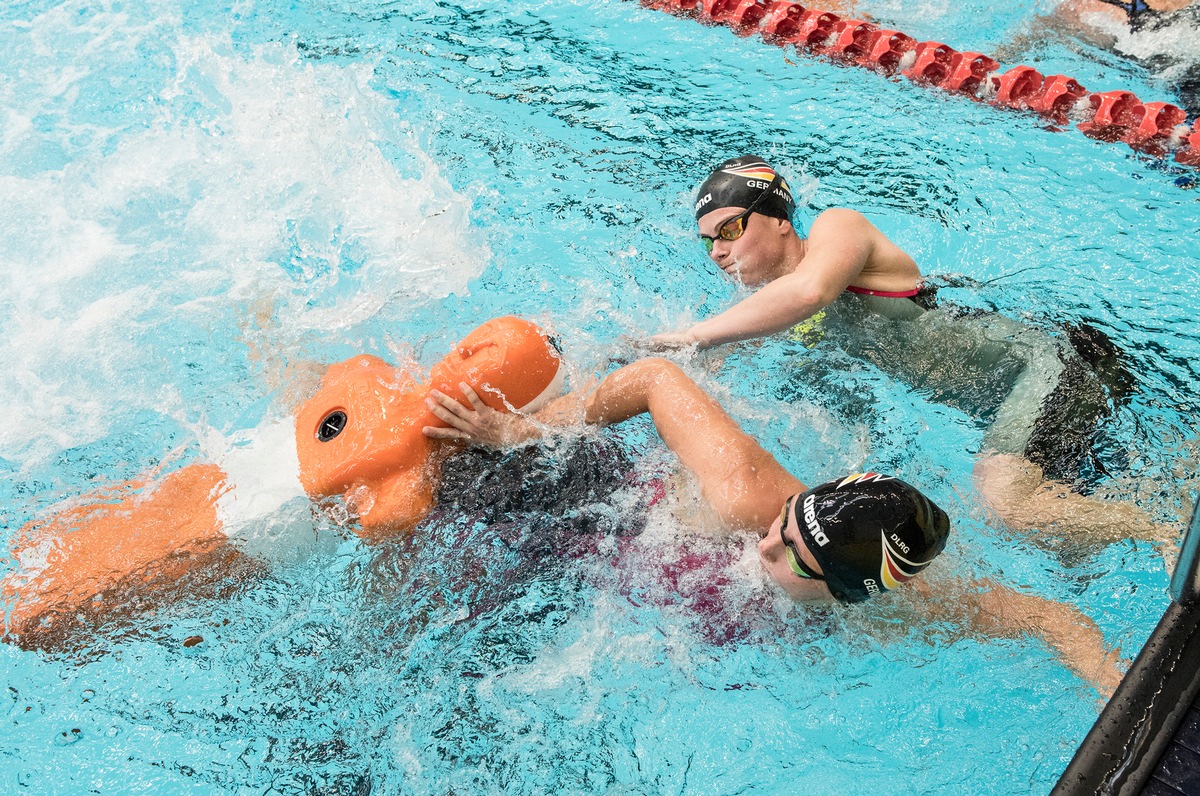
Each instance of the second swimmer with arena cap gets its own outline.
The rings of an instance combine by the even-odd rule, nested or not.
[[[726,527],[760,534],[759,551],[766,571],[792,598],[803,601],[835,598],[844,602],[859,602],[914,578],[943,550],[951,527],[947,515],[917,489],[898,479],[874,473],[850,475],[810,489],[781,466],[775,458],[737,425],[721,406],[676,365],[662,359],[646,359],[610,373],[590,394],[575,393],[553,403],[536,418],[555,427],[582,420],[589,425],[606,426],[649,412],[662,439],[698,481],[704,496]],[[471,409],[436,392],[427,403],[432,412],[451,428],[426,428],[428,436],[498,447],[541,437],[546,427],[520,415],[502,415],[476,403]]]

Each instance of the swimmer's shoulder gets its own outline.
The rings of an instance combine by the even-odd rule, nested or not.
[[[902,293],[919,290],[922,280],[922,273],[915,260],[891,240],[861,212],[847,208],[831,208],[818,215],[809,234],[810,246],[846,246],[848,241],[860,241],[869,247],[863,252],[865,261],[861,271],[851,284],[864,289],[894,293]]]
[[[916,265],[909,256],[888,238],[869,218],[859,211],[848,208],[830,208],[820,213],[813,222],[808,238],[815,243],[826,241],[843,245],[848,241],[857,240],[870,243],[874,254],[889,257],[899,256]]]
[[[860,212],[849,208],[839,207],[833,207],[825,210],[818,214],[811,225],[809,239],[817,238],[828,235],[842,235],[849,233],[862,235],[872,233],[882,235],[866,216]]]

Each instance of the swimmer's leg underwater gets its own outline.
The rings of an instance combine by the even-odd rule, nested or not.
[[[1130,388],[1114,362],[1119,353],[1103,333],[1084,324],[1066,328],[1072,346],[1060,349],[1051,342],[1024,346],[1026,366],[984,437],[984,447],[973,473],[982,501],[1006,526],[1017,531],[1046,531],[1060,536],[1104,544],[1132,538],[1168,543],[1178,538],[1181,528],[1155,522],[1146,511],[1128,501],[1103,499],[1078,492],[1070,482],[1092,450],[1101,419],[1110,411],[1107,401]]]
[[[458,383],[468,383],[494,410],[534,410],[561,392],[565,368],[550,338],[535,324],[512,316],[488,321],[466,337],[420,382],[376,357],[360,356],[330,367],[317,392],[296,413],[294,431],[295,492],[317,501],[340,497],[357,521],[356,532],[369,542],[408,532],[431,510],[443,451],[451,444],[424,436],[422,427],[442,425],[425,407],[425,398],[433,388],[464,401]],[[17,535],[11,553],[18,567],[0,585],[0,593],[8,607],[5,628],[8,638],[36,644],[36,638],[81,613],[99,617],[122,609],[122,601],[102,599],[108,594],[174,583],[200,567],[214,564],[225,570],[246,556],[239,551],[238,537],[247,517],[238,508],[254,501],[245,477],[233,477],[220,464],[196,462],[157,480],[123,483],[97,499],[30,522]]]

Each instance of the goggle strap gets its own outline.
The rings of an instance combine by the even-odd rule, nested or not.
[[[785,544],[785,550],[790,565],[794,573],[801,577],[805,577],[816,580],[825,580],[824,576],[806,564],[800,556],[796,552],[791,544]]]

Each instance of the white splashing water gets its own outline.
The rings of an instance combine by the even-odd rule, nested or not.
[[[371,86],[373,67],[306,60],[285,43],[241,49],[225,38],[180,35],[169,8],[140,28],[122,14],[63,5],[29,23],[12,23],[0,35],[26,64],[18,81],[0,82],[0,196],[4,196],[5,222],[0,228],[0,329],[7,341],[0,354],[0,412],[22,421],[0,428],[6,459],[27,464],[109,433],[108,409],[113,403],[156,410],[171,386],[154,362],[171,361],[182,341],[233,349],[249,307],[267,307],[279,339],[294,339],[308,331],[335,336],[399,298],[416,303],[458,292],[482,270],[489,254],[469,223],[470,200],[454,190],[419,144],[419,127],[403,118],[404,110]],[[136,71],[140,75],[123,86],[115,75]]]

